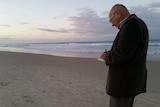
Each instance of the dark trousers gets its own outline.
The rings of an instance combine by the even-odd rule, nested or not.
[[[111,95],[110,99],[110,103],[109,107],[133,107],[134,97],[124,98],[120,98],[112,97]]]

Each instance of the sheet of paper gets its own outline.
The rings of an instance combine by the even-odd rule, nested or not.
[[[101,58],[97,58],[98,61],[105,62],[105,60]]]

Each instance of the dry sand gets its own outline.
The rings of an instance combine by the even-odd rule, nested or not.
[[[101,62],[96,59],[92,58],[80,58],[62,57],[47,55],[29,54],[25,53],[5,52],[0,52],[0,107],[108,107],[109,97],[105,92],[106,79],[107,75],[107,71],[108,67],[106,67],[105,63]],[[160,103],[160,87],[159,83],[160,77],[159,79],[160,74],[159,70],[160,66],[160,62],[148,61],[147,65],[148,69],[148,93],[140,95],[136,97],[134,107],[159,107]]]

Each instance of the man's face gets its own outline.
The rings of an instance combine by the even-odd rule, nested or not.
[[[109,16],[110,22],[112,25],[113,26],[117,27],[119,30],[119,25],[120,21],[119,20],[118,13],[115,11],[111,11]]]

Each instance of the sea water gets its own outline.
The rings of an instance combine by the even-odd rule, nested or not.
[[[83,57],[96,58],[100,56],[102,52],[104,52],[106,48],[106,50],[110,50],[113,43],[113,41],[94,41],[90,42],[55,42],[37,43],[14,43],[0,44],[1,50],[6,49],[14,51],[19,50],[27,52],[26,51],[33,53],[31,52],[33,52],[49,54],[61,56],[79,57]],[[151,57],[150,58],[160,59],[160,40],[150,40],[149,42],[149,46],[147,55]]]

